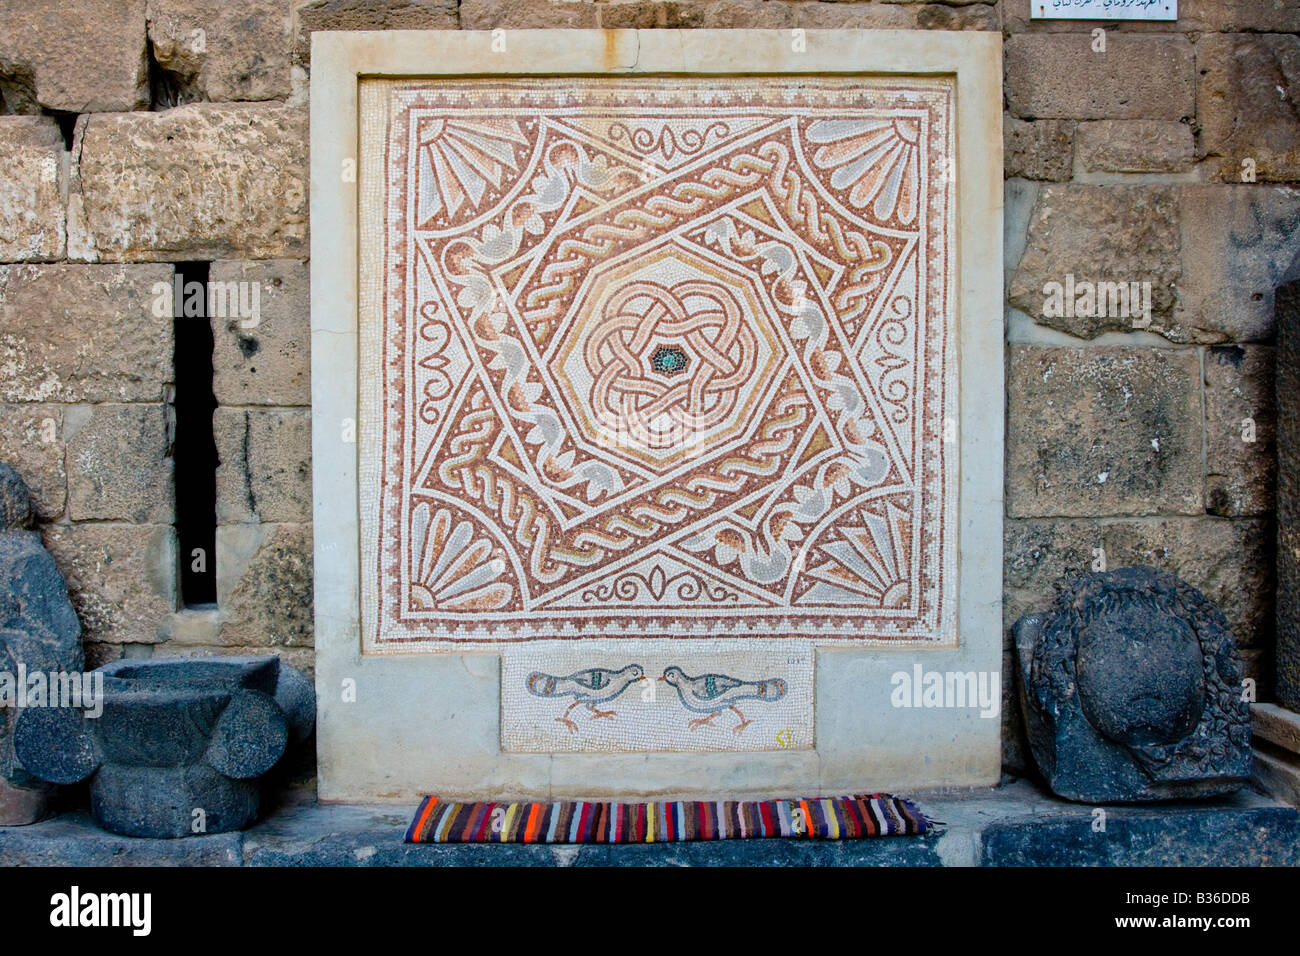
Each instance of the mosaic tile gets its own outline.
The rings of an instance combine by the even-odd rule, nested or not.
[[[535,646],[506,656],[503,693],[517,695],[502,737],[514,749],[574,746],[550,703],[511,686],[534,671],[567,681],[584,668],[669,667],[703,638],[854,644],[876,641],[952,641],[954,632],[956,433],[953,307],[952,85],[946,79],[747,78],[404,81],[385,87],[383,159],[383,207],[383,321],[361,342],[362,613],[364,645],[370,653]],[[578,719],[585,736],[606,734],[609,747],[688,746],[701,735],[669,727],[668,709],[658,707],[653,737],[612,733],[613,721]],[[752,682],[781,675],[720,662],[716,672]],[[610,651],[620,637],[643,642],[644,653]],[[811,733],[811,672],[801,692]]]
[[[502,750],[509,752],[761,751],[813,749],[813,647],[808,641],[724,641],[543,641],[511,647],[502,654]]]

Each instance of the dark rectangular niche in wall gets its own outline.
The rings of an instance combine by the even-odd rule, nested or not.
[[[181,600],[186,608],[214,606],[216,602],[216,562],[215,558],[217,453],[213,429],[213,415],[216,405],[213,389],[213,335],[207,313],[208,262],[177,263],[174,296],[175,437],[173,450],[176,497],[176,525],[181,563]]]

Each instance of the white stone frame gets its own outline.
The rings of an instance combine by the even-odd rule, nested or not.
[[[311,82],[311,308],[316,677],[318,700],[318,788],[323,801],[410,801],[429,792],[452,798],[552,798],[654,795],[654,799],[816,795],[995,784],[1000,772],[1000,714],[982,718],[977,709],[896,708],[890,705],[891,674],[911,670],[1002,673],[1003,376],[1001,38],[997,33],[920,31],[660,30],[504,30],[508,54],[492,52],[494,32],[461,31],[321,32],[313,34]],[[743,753],[509,754],[500,751],[498,653],[361,654],[357,443],[344,441],[345,429],[358,418],[360,79],[474,76],[596,75],[685,74],[955,76],[957,176],[956,242],[959,411],[958,646],[882,645],[816,649],[816,749]],[[803,52],[792,52],[796,32],[806,44]]]

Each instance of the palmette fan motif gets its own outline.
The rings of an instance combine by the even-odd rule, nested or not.
[[[824,120],[812,123],[806,132],[810,142],[823,144],[813,152],[813,162],[819,168],[833,170],[829,181],[834,188],[849,190],[849,202],[859,210],[869,204],[876,218],[884,222],[895,215],[904,226],[913,224],[917,216],[920,184],[920,128],[914,120],[900,118],[882,119]]]
[[[513,585],[498,580],[506,568],[506,560],[493,556],[492,542],[477,534],[471,522],[464,520],[457,522],[448,508],[434,509],[423,501],[412,510],[413,551],[420,556],[410,587],[412,604],[420,609],[472,611],[500,608],[509,602],[513,595]]]
[[[423,119],[417,126],[419,177],[418,214],[422,225],[453,220],[460,211],[474,212],[483,204],[485,198],[501,189],[505,170],[519,171],[515,143],[527,147],[528,143],[516,120],[505,118],[479,118],[465,120]]]
[[[809,575],[819,581],[803,596],[802,601],[836,601],[848,604],[861,603],[886,608],[903,607],[910,598],[910,575],[907,543],[911,534],[911,524],[905,511],[889,503],[884,503],[883,514],[867,508],[861,509],[862,524],[850,524],[840,528],[840,536],[819,546],[818,551],[831,559],[810,568]]]

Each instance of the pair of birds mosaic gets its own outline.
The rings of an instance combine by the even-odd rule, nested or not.
[[[779,678],[748,681],[720,674],[687,675],[679,666],[669,666],[658,679],[675,688],[682,705],[689,711],[705,715],[688,721],[687,726],[692,732],[711,722],[722,712],[730,709],[741,721],[731,731],[738,736],[752,723],[735,705],[742,701],[774,702],[784,697],[787,691],[787,683]],[[573,698],[572,703],[556,721],[565,724],[571,733],[577,732],[579,726],[568,716],[577,707],[585,704],[593,719],[612,719],[617,711],[599,709],[596,705],[613,701],[635,683],[647,679],[641,664],[632,664],[620,669],[592,667],[564,676],[555,676],[535,671],[527,677],[527,690],[535,696],[546,698]]]

